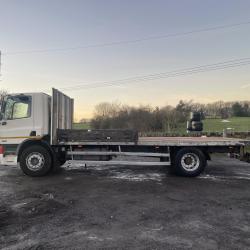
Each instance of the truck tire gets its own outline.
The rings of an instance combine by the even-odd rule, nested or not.
[[[42,146],[38,145],[34,145],[27,148],[23,151],[20,157],[20,167],[25,174],[29,176],[35,177],[42,176],[46,175],[51,169],[52,165],[52,157],[48,150]]]
[[[203,172],[207,164],[207,161],[205,156],[203,152],[200,150],[196,148],[184,148],[180,150],[179,150],[176,155],[174,161],[173,167],[174,173],[180,176],[192,177],[196,177],[197,176]]]

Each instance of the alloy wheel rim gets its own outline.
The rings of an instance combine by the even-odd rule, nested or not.
[[[38,171],[42,169],[44,165],[45,159],[43,155],[41,153],[37,152],[32,152],[31,155],[30,153],[26,159],[26,165],[29,170],[34,171]]]
[[[200,160],[198,156],[196,154],[192,153],[187,153],[183,155],[181,159],[181,166],[187,171],[194,171],[198,169],[200,164]]]

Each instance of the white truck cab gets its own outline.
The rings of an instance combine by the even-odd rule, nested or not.
[[[6,96],[3,101],[1,107],[0,135],[0,144],[6,145],[11,144],[19,144],[28,138],[43,137],[49,134],[50,105],[50,101],[51,97],[49,95],[42,93],[26,93],[22,94],[14,94]]]
[[[65,114],[69,109],[64,108],[68,103],[72,104],[72,100],[57,90],[53,89],[52,97],[44,93],[18,93],[5,96],[1,102],[0,125],[0,164],[11,165],[16,164],[18,159],[18,152],[22,145],[28,142],[45,142],[51,145],[52,139],[51,138],[52,133],[56,133],[56,128],[71,128],[72,120]]]

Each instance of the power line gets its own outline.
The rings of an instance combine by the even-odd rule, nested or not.
[[[79,46],[74,47],[60,48],[48,49],[26,50],[21,51],[7,52],[6,52],[2,54],[6,56],[13,55],[29,54],[38,53],[46,53],[61,52],[66,51],[83,49],[92,48],[107,47],[121,45],[126,44],[130,44],[149,41],[152,40],[156,40],[165,39],[182,36],[185,36],[197,33],[208,32],[218,30],[226,29],[250,24],[250,20],[245,22],[235,23],[233,24],[223,25],[205,28],[201,29],[191,30],[191,31],[175,33],[158,36],[150,36],[142,38],[139,38],[132,40],[112,41],[114,42],[96,44]]]
[[[159,73],[141,76],[131,77],[112,81],[98,82],[90,84],[80,84],[78,85],[61,88],[61,90],[66,91],[71,91],[83,89],[89,89],[105,87],[116,86],[132,83],[137,82],[142,82],[155,80],[168,78],[175,77],[179,77],[187,75],[191,75],[199,73],[202,73],[210,71],[222,70],[224,69],[238,67],[245,66],[250,64],[250,57],[246,57],[248,58],[243,58],[225,61],[211,64],[201,65],[194,67],[189,68],[185,68],[173,71]]]

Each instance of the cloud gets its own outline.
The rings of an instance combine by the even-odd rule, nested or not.
[[[243,85],[239,88],[243,89],[250,88],[250,84],[246,84],[244,85]]]

